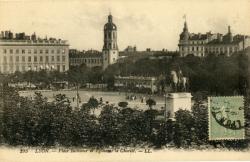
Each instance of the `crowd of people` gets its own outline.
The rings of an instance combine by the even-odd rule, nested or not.
[[[128,95],[126,96],[126,100],[134,101],[138,99],[138,97],[134,94],[130,95]],[[144,103],[146,99],[145,96],[140,96],[139,98],[142,104],[143,103]]]

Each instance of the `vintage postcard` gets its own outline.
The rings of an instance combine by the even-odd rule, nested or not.
[[[250,0],[151,0],[0,0],[0,162],[45,162],[77,162],[142,161],[151,162],[182,160],[250,160],[250,31]]]

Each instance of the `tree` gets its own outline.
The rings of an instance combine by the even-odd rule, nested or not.
[[[155,104],[156,106],[156,101],[150,98],[147,100],[146,99],[146,104],[147,106],[148,104],[150,111]]]
[[[128,102],[119,102],[118,105],[119,107],[126,108],[128,106]]]
[[[89,108],[93,110],[93,115],[95,110],[97,108],[98,108],[99,103],[97,99],[92,96],[89,100],[87,104],[88,104]]]
[[[194,131],[194,141],[197,145],[201,145],[208,144],[208,108],[202,104],[202,102],[197,101],[192,108],[193,123]]]
[[[176,120],[174,124],[174,130],[173,141],[177,147],[186,147],[191,146],[192,142],[193,142],[194,134],[194,128],[193,126],[194,120],[190,111],[186,110],[179,109],[175,114],[175,118]]]
[[[107,106],[104,106],[99,117],[100,129],[102,144],[108,146],[113,146],[119,143],[120,131],[121,126],[118,121],[119,119],[119,112],[117,108],[109,105],[105,105]]]

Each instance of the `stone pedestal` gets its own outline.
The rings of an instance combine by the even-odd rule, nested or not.
[[[167,119],[174,119],[175,113],[177,111],[180,109],[192,110],[191,109],[191,100],[192,96],[191,93],[185,93],[179,92],[181,93],[176,92],[178,93],[169,93],[165,96],[166,104],[166,110],[165,114]]]

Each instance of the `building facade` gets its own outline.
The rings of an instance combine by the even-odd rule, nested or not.
[[[135,90],[137,89],[138,91],[143,90],[148,90],[152,93],[158,92],[157,91],[157,78],[153,77],[148,77],[130,76],[115,76],[114,82],[114,86],[119,89],[126,89]]]
[[[88,67],[92,68],[93,67],[102,66],[102,52],[94,50],[82,51],[78,51],[74,49],[70,49],[69,52],[69,62],[70,66],[79,66],[83,64],[84,64]]]
[[[104,26],[104,43],[102,53],[103,51],[103,69],[105,69],[109,66],[108,65],[116,63],[118,59],[119,55],[118,47],[117,42],[117,28],[115,24],[113,23],[113,19],[111,13],[108,17],[108,21]]]
[[[64,40],[52,38],[46,39],[48,38],[42,39],[37,37],[35,33],[30,36],[25,35],[25,33],[16,33],[15,35],[10,31],[1,32],[0,39],[0,72],[8,74],[9,73],[13,73],[17,71],[23,72],[31,70],[32,71],[46,70],[50,71],[57,70],[61,72],[66,72],[69,68],[69,54],[68,56],[69,48],[69,44]]]
[[[228,27],[228,31],[229,32],[224,35],[219,33],[212,34],[210,31],[205,34],[198,33],[198,34],[193,33],[189,33],[188,28],[186,21],[185,20],[183,31],[180,35],[179,44],[178,43],[180,56],[184,57],[191,54],[192,55],[200,57],[203,57],[209,54],[214,54],[218,55],[222,54],[227,56],[231,56],[232,54],[236,52],[241,51],[250,46],[250,37],[245,35],[239,35],[239,34],[234,36],[231,31],[230,26]]]

